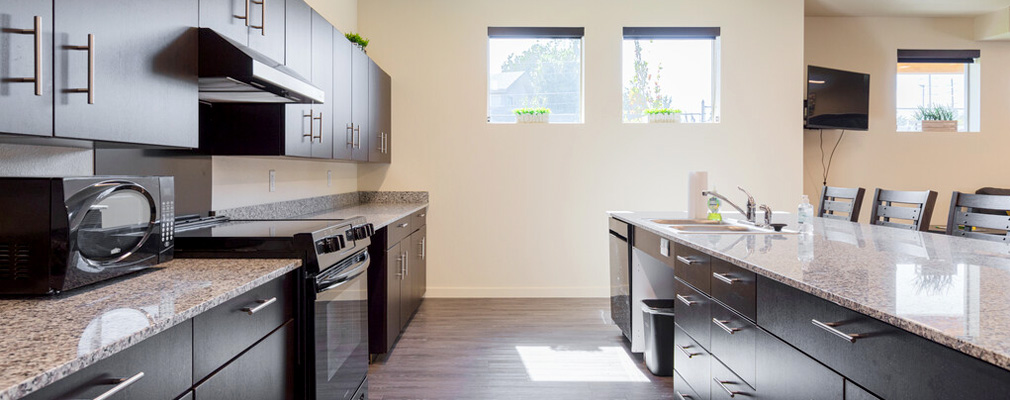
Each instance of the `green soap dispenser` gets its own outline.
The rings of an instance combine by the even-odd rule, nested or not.
[[[707,218],[708,220],[717,221],[722,221],[722,217],[719,211],[721,206],[721,202],[718,198],[714,196],[710,196],[707,202],[707,207],[709,211]],[[713,188],[713,192],[715,192],[715,188]]]

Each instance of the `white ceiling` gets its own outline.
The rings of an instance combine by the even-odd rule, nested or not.
[[[1010,7],[1010,0],[805,0],[806,16],[974,16]]]

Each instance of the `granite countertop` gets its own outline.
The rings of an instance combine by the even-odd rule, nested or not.
[[[3,319],[0,331],[0,400],[18,399],[51,383],[95,363],[226,301],[298,268],[299,260],[223,259],[177,259],[148,270],[54,296],[7,298],[0,299],[0,315]]]
[[[610,212],[611,216],[790,286],[901,328],[917,335],[1006,369],[1010,369],[1010,246],[1000,243],[821,218],[814,218],[814,235],[782,234],[680,234],[649,220],[657,218],[684,218],[685,212]],[[776,214],[774,219],[789,219],[793,218]]]
[[[428,206],[428,202],[418,202],[416,203],[366,203],[333,210],[299,216],[293,218],[330,219],[344,219],[359,216],[365,217],[366,222],[372,223],[375,229],[384,227],[402,218],[410,215]]]

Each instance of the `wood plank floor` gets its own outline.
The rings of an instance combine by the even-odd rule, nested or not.
[[[375,400],[425,399],[471,399],[475,400],[520,399],[584,400],[589,399],[673,399],[671,379],[651,376],[640,358],[632,356],[618,328],[609,322],[609,299],[426,299],[389,356],[375,361],[369,371],[369,398]]]

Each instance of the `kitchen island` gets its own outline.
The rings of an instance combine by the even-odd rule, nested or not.
[[[819,398],[861,398],[855,394],[885,398],[1005,398],[1010,380],[1010,245],[815,217],[813,235],[752,233],[684,234],[651,220],[684,217],[685,213],[657,212],[611,212],[611,217],[632,225],[635,248],[669,242],[667,250],[643,249],[673,269],[676,276],[677,316],[676,382],[699,398],[720,398],[732,392],[763,398],[810,398],[803,393]],[[698,359],[711,359],[708,365],[699,364]],[[795,351],[786,358],[775,356]]]

